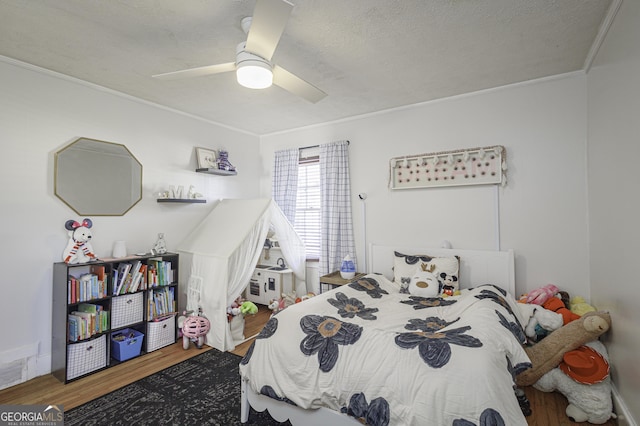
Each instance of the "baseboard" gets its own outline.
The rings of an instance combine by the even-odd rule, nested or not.
[[[617,416],[618,426],[638,426],[637,422],[635,421],[628,408],[614,384],[612,387],[612,391],[614,410]]]
[[[51,373],[51,355],[44,355],[42,356],[38,356],[37,358],[36,371],[36,375],[39,376],[46,375]]]

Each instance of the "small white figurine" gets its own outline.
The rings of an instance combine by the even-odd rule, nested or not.
[[[157,254],[164,254],[167,252],[166,243],[164,239],[164,233],[158,233],[158,239],[155,244],[153,248],[153,252]]]

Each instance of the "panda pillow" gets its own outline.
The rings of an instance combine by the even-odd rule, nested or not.
[[[442,287],[442,293],[452,295],[459,290],[459,262],[460,260],[458,256],[444,257],[436,257],[422,254],[418,255],[408,255],[396,251],[394,254],[394,265],[393,269],[394,277],[393,281],[400,285],[402,293],[410,293],[408,288],[412,278],[419,269],[421,269],[421,264],[425,263],[439,281]]]

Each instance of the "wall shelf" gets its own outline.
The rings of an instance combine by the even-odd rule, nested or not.
[[[157,201],[159,203],[206,203],[206,199],[185,199],[165,198],[158,198]]]
[[[237,175],[237,171],[230,171],[211,168],[198,168],[197,167],[196,172],[201,173],[213,174],[215,175],[230,176]]]

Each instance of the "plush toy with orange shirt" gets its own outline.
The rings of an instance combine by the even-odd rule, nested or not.
[[[565,325],[572,321],[580,318],[581,316],[574,313],[568,309],[560,298],[556,297],[551,297],[541,305],[546,309],[555,312],[562,315],[563,319],[563,324]]]

